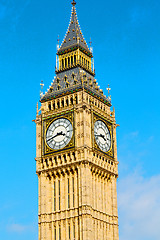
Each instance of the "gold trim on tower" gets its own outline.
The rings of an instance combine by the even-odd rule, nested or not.
[[[113,125],[109,122],[108,121],[103,119],[103,118],[99,116],[95,113],[93,113],[93,124],[92,128],[93,140],[93,147],[94,149],[99,151],[105,154],[111,156],[109,157],[114,157],[113,144]],[[99,120],[105,123],[108,128],[111,138],[111,144],[110,149],[106,152],[102,151],[96,142],[96,140],[94,134],[94,125],[96,121],[97,121]]]
[[[43,120],[42,125],[42,137],[43,135],[42,140],[42,156],[50,154],[57,152],[61,152],[63,151],[74,147],[75,136],[74,129],[74,114],[72,113],[69,113],[56,117]],[[65,147],[61,149],[57,149],[55,150],[51,148],[50,148],[46,142],[46,133],[48,129],[48,128],[52,123],[53,122],[58,119],[62,119],[60,118],[64,118],[70,121],[72,125],[73,129],[73,133],[70,141]]]

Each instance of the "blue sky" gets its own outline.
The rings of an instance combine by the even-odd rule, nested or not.
[[[159,92],[160,84],[160,23],[160,2],[156,0],[126,0],[102,1],[80,0],[77,5],[77,12],[82,31],[87,42],[92,38],[96,72],[96,77],[100,86],[107,95],[106,87],[110,83],[112,99],[112,103],[116,110],[116,118],[119,125],[117,129],[118,155],[119,164],[118,197],[120,233],[120,240],[159,240],[160,230],[160,149],[160,106],[160,96]],[[37,240],[37,177],[35,173],[35,125],[32,121],[36,115],[36,104],[39,99],[40,81],[43,80],[45,85],[44,90],[47,89],[55,75],[54,71],[55,63],[57,35],[59,34],[61,42],[67,30],[70,17],[71,7],[70,1],[61,0],[61,2],[48,0],[44,1],[40,0],[0,0],[0,73],[1,107],[0,130],[0,155],[1,163],[0,186],[0,239],[11,240]]]

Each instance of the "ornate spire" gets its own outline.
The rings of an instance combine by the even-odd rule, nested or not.
[[[111,106],[111,103],[108,98],[104,95],[102,90],[99,87],[95,78],[94,79],[95,73],[94,64],[92,52],[93,52],[92,47],[92,43],[90,39],[90,46],[88,47],[85,40],[83,36],[78,22],[75,5],[76,5],[75,0],[72,0],[72,9],[70,21],[68,29],[64,39],[61,45],[57,50],[56,63],[56,75],[54,79],[46,93],[42,96],[40,101],[43,102],[50,100],[59,96],[64,96],[65,94],[72,93],[79,91],[82,89],[86,91],[99,99],[105,103],[109,106]],[[58,46],[59,44],[59,37],[58,39]]]
[[[75,0],[73,0],[72,3],[72,9],[70,21],[69,26],[63,41],[57,53],[58,54],[63,52],[61,51],[64,51],[70,48],[78,46],[87,51],[87,53],[90,53],[91,55],[91,52],[87,45],[87,44],[82,34],[78,20],[76,12],[76,8],[75,7],[76,3]]]

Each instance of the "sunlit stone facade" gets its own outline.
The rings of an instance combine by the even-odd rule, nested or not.
[[[38,176],[39,190],[38,196],[39,206],[38,217],[39,215],[39,240],[119,240],[118,227],[117,198],[116,182],[118,175],[118,171],[116,135],[116,128],[115,113],[114,108],[111,112],[111,103],[110,98],[107,98],[99,88],[95,78],[92,53],[86,44],[79,27],[75,7],[75,2],[73,1],[72,11],[70,24],[64,41],[57,51],[58,61],[56,72],[56,76],[47,92],[40,98],[41,106],[40,110],[37,109],[36,126],[36,171]],[[67,59],[67,65],[62,67],[62,59]],[[83,63],[79,59],[84,54]],[[72,60],[68,60],[72,55],[72,51],[74,51]],[[69,121],[70,128],[66,125]],[[68,37],[71,31],[73,34]],[[87,62],[84,63],[85,58]]]

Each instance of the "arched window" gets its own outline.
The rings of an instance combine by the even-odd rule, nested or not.
[[[74,55],[74,65],[76,65],[76,55]]]
[[[62,99],[62,103],[61,101],[62,104],[62,107],[64,107],[64,99]]]
[[[71,67],[73,64],[73,56],[71,56]]]
[[[68,97],[66,100],[66,104],[68,107],[69,104]]]
[[[70,67],[70,57],[68,57],[68,67]]]
[[[57,107],[60,108],[60,102],[58,100],[57,105]]]
[[[51,110],[51,103],[49,103],[48,106],[49,110]]]
[[[62,58],[62,68],[64,68],[64,60]]]
[[[65,68],[67,68],[67,58],[65,58]]]
[[[78,99],[76,94],[75,99],[76,104],[78,104]]]
[[[53,102],[53,108],[55,111],[55,102]]]
[[[73,106],[73,97],[71,97],[70,101]]]

